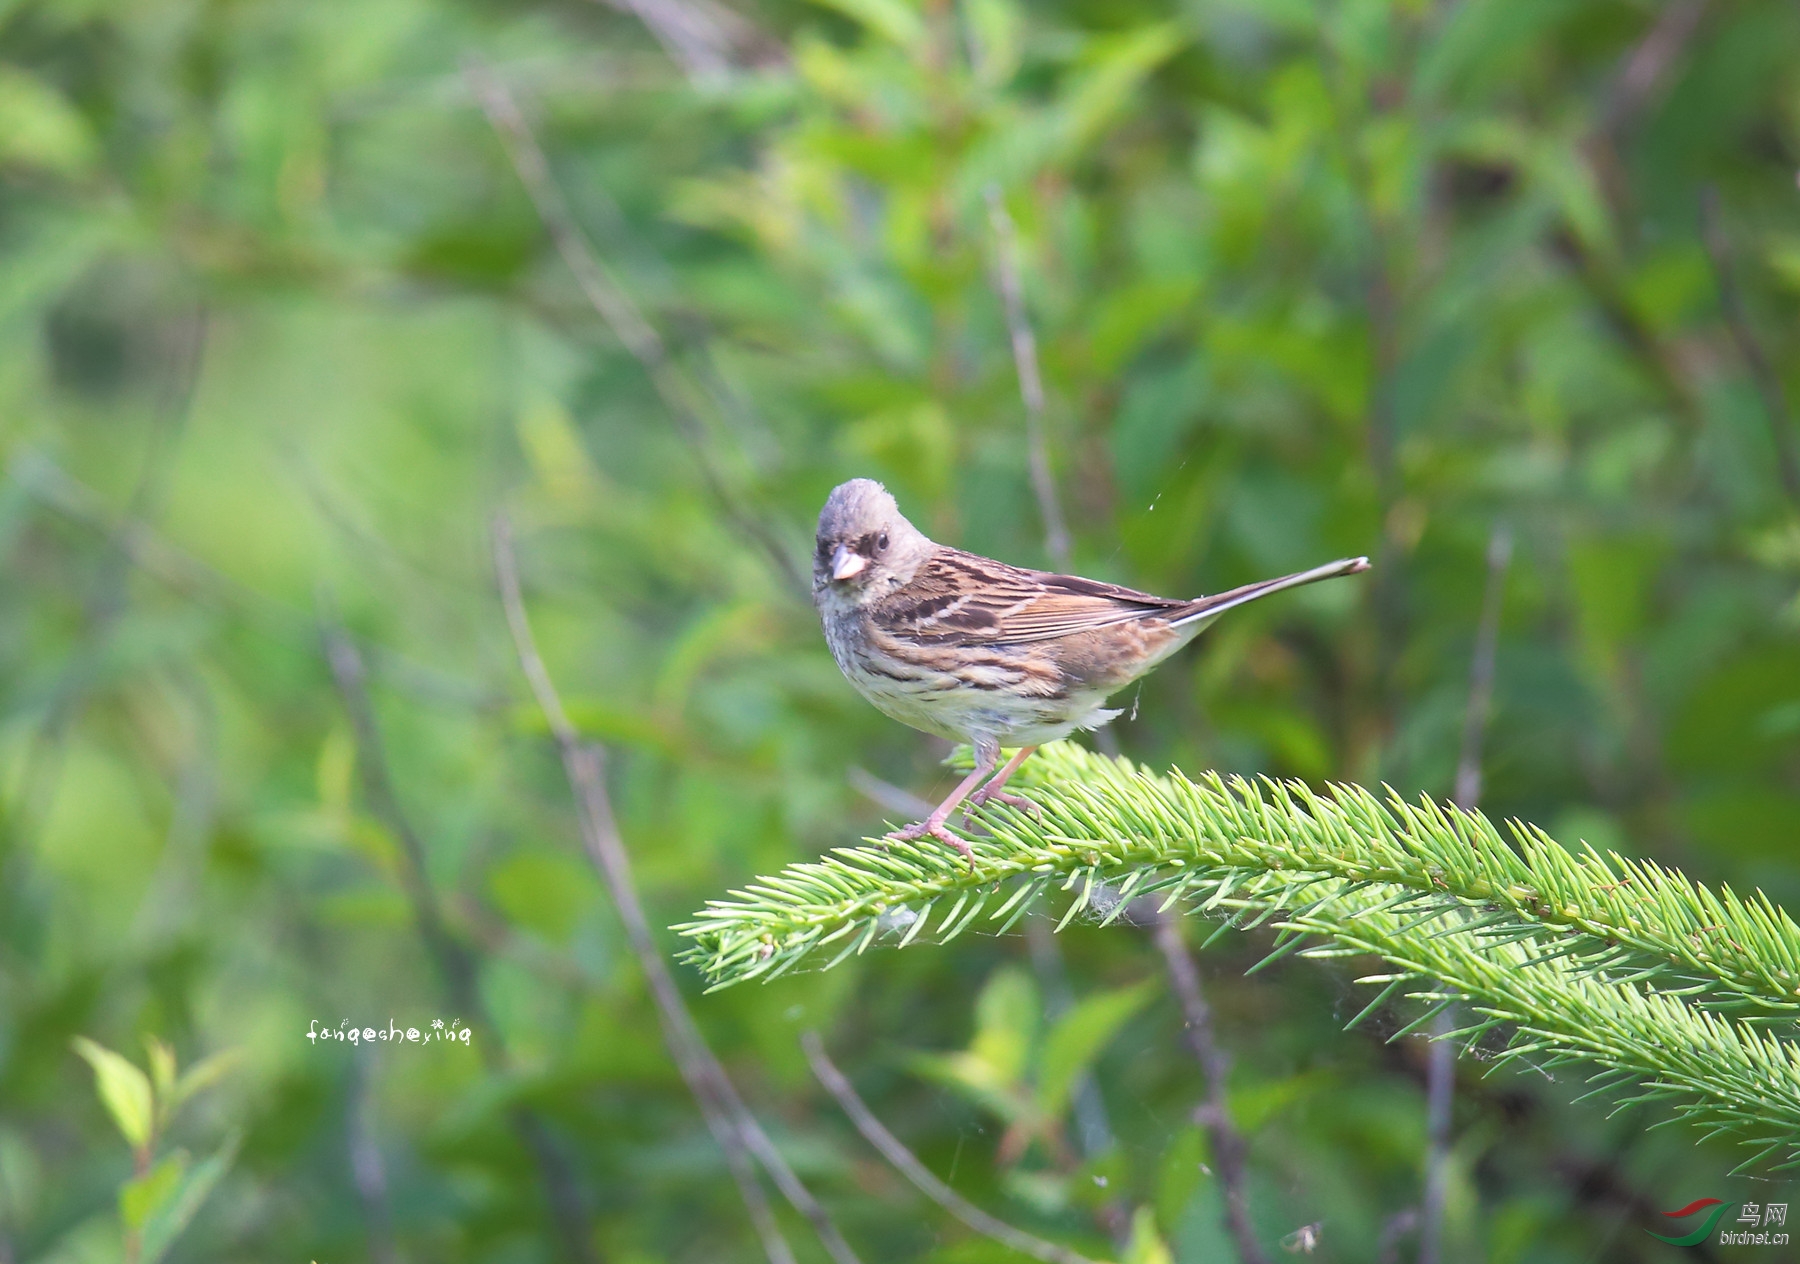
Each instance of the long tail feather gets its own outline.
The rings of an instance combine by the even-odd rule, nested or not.
[[[1339,560],[1304,571],[1277,578],[1252,583],[1218,594],[1195,599],[1171,622],[1178,627],[1202,619],[1208,619],[1225,611],[1277,592],[1331,578],[1363,572],[1371,567],[1366,556]]]

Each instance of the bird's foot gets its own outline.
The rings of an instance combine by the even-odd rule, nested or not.
[[[1015,809],[1029,813],[1034,816],[1042,816],[1041,806],[1025,796],[996,788],[983,787],[971,793],[968,800],[974,806],[983,806],[990,802],[997,801]]]
[[[929,836],[955,849],[973,866],[974,860],[972,847],[968,842],[952,832],[940,821],[933,821],[928,818],[889,833],[884,838],[893,841],[910,841]]]

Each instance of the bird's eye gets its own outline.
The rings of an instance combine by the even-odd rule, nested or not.
[[[876,542],[876,546],[877,552],[885,552],[889,546],[889,537],[887,533],[883,532],[879,536]]]

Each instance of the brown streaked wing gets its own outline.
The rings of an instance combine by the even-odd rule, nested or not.
[[[1169,617],[1189,604],[1087,579],[1023,569],[947,547],[932,556],[906,586],[878,602],[870,611],[877,624],[894,636],[937,645],[991,645],[1049,640],[1151,617]]]

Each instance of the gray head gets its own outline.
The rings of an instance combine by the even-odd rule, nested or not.
[[[839,485],[831,492],[819,518],[813,566],[815,600],[832,599],[858,605],[908,583],[917,569],[936,547],[901,514],[894,499],[879,482],[858,478]]]

